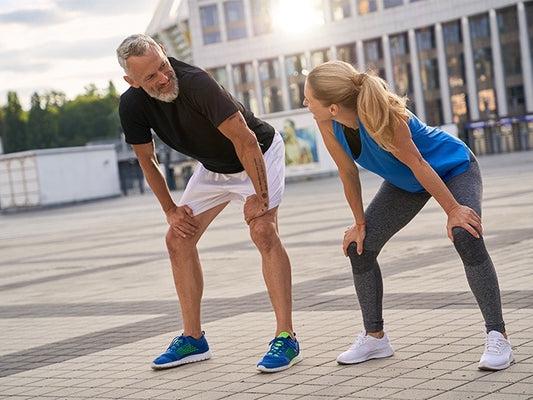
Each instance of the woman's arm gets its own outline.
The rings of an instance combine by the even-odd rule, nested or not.
[[[354,218],[354,225],[348,228],[345,234],[343,244],[344,255],[347,255],[347,249],[350,243],[356,242],[358,255],[363,253],[363,242],[366,230],[364,225],[366,224],[362,199],[362,192],[358,168],[354,161],[346,152],[335,137],[331,121],[316,121],[325,145],[333,160],[337,166],[340,178],[343,185],[345,196]]]
[[[481,219],[475,211],[458,203],[443,181],[436,172],[427,162],[422,156],[412,139],[410,130],[406,123],[402,122],[400,126],[395,132],[393,144],[394,148],[391,152],[396,158],[409,167],[419,182],[435,199],[446,213],[448,217],[447,229],[449,238],[453,241],[451,229],[455,226],[463,227],[475,237],[479,238],[482,233]]]

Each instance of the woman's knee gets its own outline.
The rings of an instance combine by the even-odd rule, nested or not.
[[[475,237],[462,227],[452,227],[452,233],[454,240],[454,246],[465,264],[470,265],[476,265],[483,261],[484,258],[488,257],[484,242],[482,237],[478,238]]]
[[[348,247],[348,255],[350,259],[351,264],[353,273],[355,275],[361,274],[369,271],[377,265],[377,260],[378,252],[373,251],[364,249],[362,254],[360,256],[357,252],[357,244],[353,241]]]

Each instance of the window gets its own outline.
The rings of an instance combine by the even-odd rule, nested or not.
[[[200,7],[200,14],[202,29],[203,36],[203,40],[205,45],[219,42],[221,41],[221,37],[217,5],[211,5]]]
[[[365,57],[366,69],[376,71],[374,72],[384,79],[385,76],[382,41],[381,39],[374,39],[363,42],[363,46]]]
[[[307,66],[306,59],[304,54],[298,54],[296,55],[286,57],[285,62],[286,73],[288,79],[290,99],[290,105],[291,109],[303,108],[305,78],[307,74]]]
[[[271,5],[270,0],[250,0],[253,23],[253,27],[254,35],[258,36],[264,34],[271,33],[273,24],[271,12]]]
[[[350,0],[330,0],[331,4],[331,8],[332,18],[333,21],[337,21],[348,18],[351,16],[350,4]]]
[[[228,1],[224,3],[224,8],[226,23],[227,32],[227,36],[228,40],[233,40],[240,39],[246,37],[246,28],[244,12],[242,0],[236,0],[232,1]]]
[[[385,9],[391,8],[403,5],[403,0],[383,0],[383,4]]]
[[[455,21],[455,22],[444,24],[442,28],[443,32],[444,41],[445,45],[450,45],[460,43],[462,43],[462,34],[459,22]]]
[[[470,23],[471,38],[473,40],[485,38],[490,38],[490,31],[488,15],[482,15],[471,18]]]
[[[402,35],[398,35],[392,36],[390,37],[390,41],[391,55],[393,58],[399,56],[406,55],[409,53],[409,49],[408,42],[406,34],[400,34]]]
[[[377,11],[377,0],[357,0],[357,10],[359,15],[364,15],[373,12]]]
[[[435,48],[435,37],[433,28],[423,28],[425,29],[420,29],[416,31],[416,36],[418,48],[419,51],[423,51],[430,50]]]
[[[328,48],[327,49],[314,51],[311,54],[311,68],[313,68],[331,59],[331,53]]]
[[[281,91],[281,84],[279,66],[279,62],[276,58],[259,62],[259,72],[262,91],[263,104],[265,113],[270,113],[282,111],[283,107]]]
[[[356,66],[357,60],[355,48],[355,43],[345,45],[337,47],[337,56],[339,60],[349,63]]]
[[[233,75],[237,99],[248,109],[257,114],[259,110],[255,89],[253,68],[251,63],[244,63],[242,64],[237,64],[233,66]]]
[[[228,88],[228,79],[227,72],[225,67],[217,67],[219,68],[215,68],[207,69],[207,72],[221,85],[226,88]]]

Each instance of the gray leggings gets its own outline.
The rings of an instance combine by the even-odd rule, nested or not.
[[[411,193],[400,189],[385,181],[365,211],[366,223],[366,236],[364,240],[364,250],[362,255],[357,255],[355,242],[350,244],[348,251],[352,267],[355,288],[362,313],[365,330],[370,333],[383,330],[382,304],[383,286],[381,273],[377,258],[381,250],[388,240],[414,218],[431,197],[427,192],[419,193]],[[469,285],[476,299],[484,319],[487,332],[494,330],[505,333],[505,325],[503,319],[498,281],[494,266],[482,238],[477,239],[461,227],[454,227],[452,231],[455,247],[462,260]],[[473,155],[470,168],[464,173],[449,180],[446,185],[458,202],[471,208],[481,215],[482,181],[478,164]]]

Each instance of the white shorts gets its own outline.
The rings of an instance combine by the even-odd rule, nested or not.
[[[256,193],[252,183],[246,171],[233,174],[218,173],[207,170],[202,164],[198,163],[185,189],[179,202],[179,206],[188,205],[196,216],[216,206],[229,201],[235,201],[244,203],[247,197]],[[267,177],[269,196],[269,209],[279,206],[284,191],[285,179],[285,156],[284,143],[280,134],[276,132],[271,145],[264,155]]]

